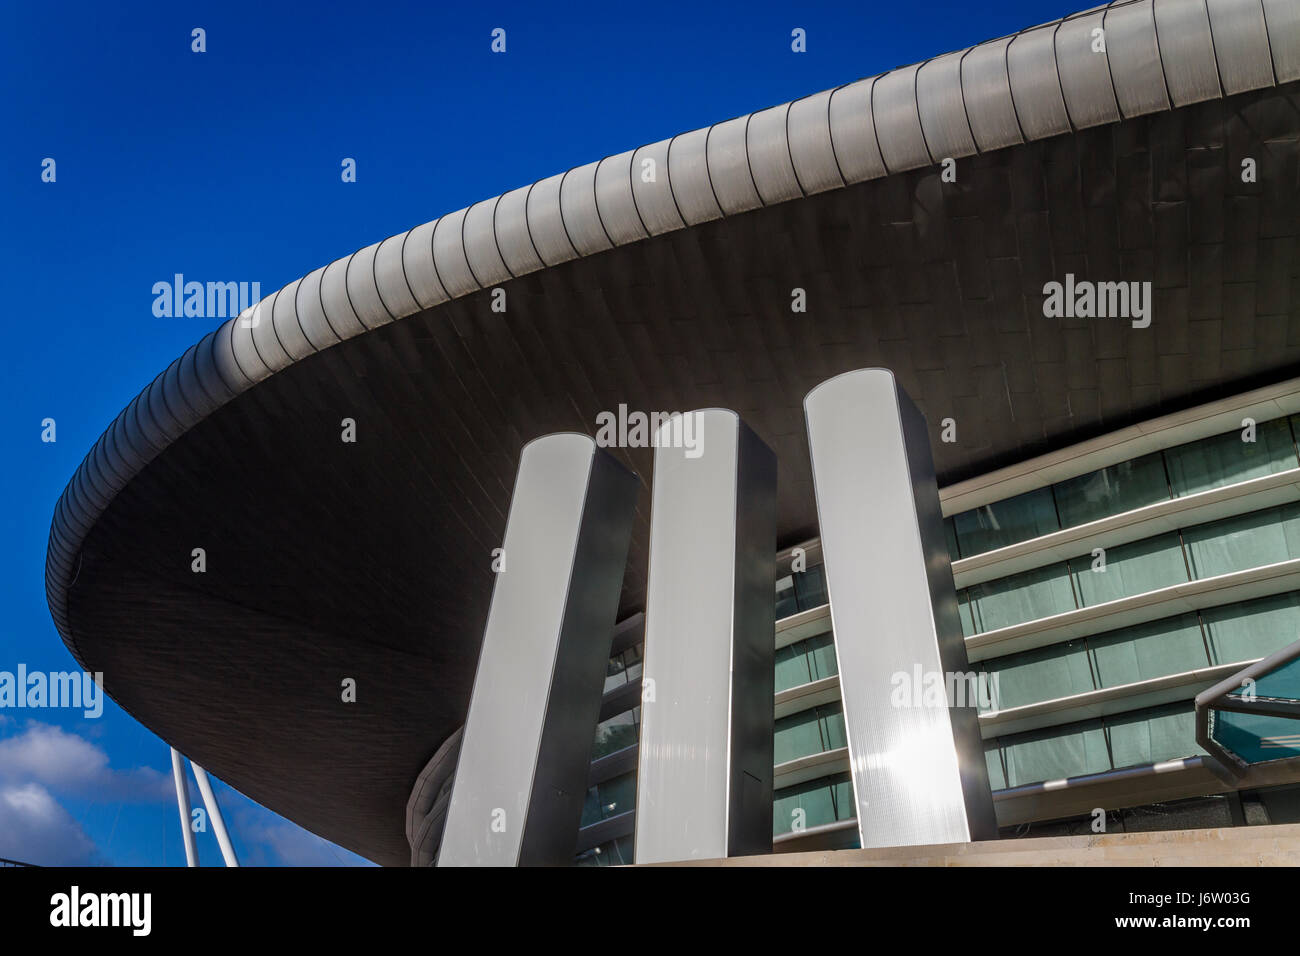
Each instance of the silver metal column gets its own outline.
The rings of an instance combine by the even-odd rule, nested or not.
[[[224,860],[226,867],[239,867],[238,860],[223,819],[220,808],[205,770],[191,759],[191,766]]]
[[[530,442],[522,451],[503,542],[505,565],[496,578],[437,865],[564,865],[571,862],[582,811],[592,746],[625,568],[639,481],[585,434],[554,434]]]
[[[195,838],[191,826],[191,802],[181,754],[174,748],[170,748],[173,774],[186,857],[187,867],[195,867],[199,865]]]
[[[917,676],[950,684],[949,676],[969,673],[925,421],[887,369],[867,369],[844,373],[812,389],[804,403],[860,836],[863,848],[957,842],[996,837],[996,825],[974,700],[925,702],[924,687],[913,687]]]
[[[635,846],[637,864],[771,852],[772,838],[776,463],[773,453],[731,410],[711,409],[692,413],[697,448],[675,447],[662,436],[671,427],[665,424],[656,440],[647,598]]]

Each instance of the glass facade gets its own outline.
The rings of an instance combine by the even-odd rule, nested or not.
[[[825,632],[780,648],[776,649],[776,677],[775,688],[777,693],[801,685],[836,675],[838,669],[833,637],[827,620],[827,628]]]
[[[818,706],[775,721],[774,730],[774,761],[777,765],[811,755],[847,746],[842,705],[838,703]]]
[[[961,589],[957,596],[967,637],[1212,577],[1300,558],[1300,502],[1160,532],[1138,541],[1107,547],[1101,557],[1080,545],[1078,556]],[[1219,665],[1246,664],[1300,639],[1300,590],[1193,609],[1171,604],[1169,614],[1149,622],[1077,636],[1041,648],[990,658],[971,667],[995,678],[993,710],[1033,705]],[[1225,487],[1300,467],[1291,418],[1257,424],[1252,442],[1239,430],[1159,451],[952,516],[943,523],[952,558],[969,557],[1176,498]],[[1196,756],[1192,696],[1202,685],[1189,683],[1185,700],[1052,725],[1050,714],[1039,728],[984,740],[991,787],[999,790]],[[854,818],[852,782],[842,763],[830,758],[828,775],[781,788],[774,794],[773,833],[778,836]],[[838,701],[809,707],[775,721],[774,754],[777,767],[846,746],[843,709]],[[829,617],[824,631],[775,650],[775,686],[778,694],[838,674]],[[827,603],[821,567],[779,577],[776,589],[777,620]],[[585,827],[629,811],[635,798],[635,767],[591,788],[582,820]],[[636,707],[602,721],[595,736],[593,760],[636,745],[640,713]],[[631,858],[630,836],[585,848],[576,861],[583,865],[603,865]],[[610,659],[607,691],[640,679],[640,647],[631,648]]]
[[[640,714],[640,707],[637,706],[600,722],[597,727],[593,747],[592,760],[609,755],[636,744],[639,736]]]
[[[584,804],[581,821],[582,826],[588,826],[632,810],[635,806],[636,778],[635,773],[626,773],[598,784],[588,790]]]
[[[1087,555],[972,586],[959,592],[959,603],[966,636],[996,630],[1185,583],[1261,567],[1300,558],[1300,503],[1292,503],[1202,524],[1104,550],[1104,556]]]
[[[776,616],[777,620],[826,604],[828,599],[822,568],[818,564],[801,572],[793,573],[778,578],[776,582]]]
[[[1257,424],[1253,441],[1243,440],[1243,432],[1237,430],[1174,447],[952,516],[947,520],[949,548],[953,560],[973,556],[1156,503],[1238,483],[1299,467],[1293,419],[1284,418]]]
[[[774,836],[855,818],[855,807],[850,773],[841,773],[778,790],[774,794]]]
[[[641,674],[642,663],[640,645],[636,645],[612,656],[608,663],[604,691],[608,693],[629,682],[639,681]]]

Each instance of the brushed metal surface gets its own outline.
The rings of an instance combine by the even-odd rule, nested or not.
[[[384,303],[377,287],[375,272],[375,259],[380,243],[375,243],[356,252],[349,261],[345,282],[348,298],[361,321],[368,328],[374,328],[392,321],[393,317]]]
[[[1027,139],[1040,139],[1068,132],[1070,127],[1060,84],[1054,42],[1055,26],[1050,24],[1017,34],[1007,49],[1008,73],[1020,128]]]
[[[1212,29],[1214,50],[1224,94],[1230,95],[1271,85],[1274,81],[1270,48],[1261,0],[1206,0]]]
[[[753,180],[764,205],[769,205],[801,197],[802,193],[792,160],[787,131],[789,103],[751,114],[746,134],[746,148]]]
[[[1221,96],[1218,65],[1205,0],[1153,0],[1153,4],[1161,61],[1173,106],[1179,107]]]
[[[597,166],[594,183],[597,208],[600,219],[611,241],[616,245],[622,245],[645,238],[648,234],[643,224],[633,196],[632,181],[636,173],[633,167],[633,151],[628,151],[603,159]]]
[[[1135,3],[1113,6],[1107,12],[1103,21],[1111,76],[1120,110],[1126,118],[1169,108],[1168,93],[1162,68],[1151,0],[1141,0]]]
[[[747,150],[747,129],[750,116],[746,115],[722,122],[711,128],[707,137],[707,167],[712,190],[724,215],[733,215],[760,207],[762,202],[753,178]]]
[[[463,225],[465,254],[468,265],[477,282],[485,289],[510,279],[511,273],[503,259],[496,233],[496,214],[497,200],[487,200],[473,205],[467,209]]]
[[[788,141],[792,162],[802,190],[808,195],[844,186],[832,142],[830,129],[829,106],[833,91],[824,91],[792,102],[788,116]]]
[[[655,450],[645,630],[635,849],[638,864],[767,852],[771,845],[774,655],[775,456],[731,410],[710,409],[691,413],[704,451],[693,458],[688,449],[659,443]]]
[[[584,435],[561,433],[538,438],[523,449],[502,544],[506,565],[496,576],[439,858],[439,866],[567,864],[575,844],[635,505],[638,479]]]
[[[1291,0],[1263,0],[1263,6],[1275,74],[1277,83],[1286,83],[1300,78],[1300,36],[1300,5]]]
[[[320,283],[325,271],[324,266],[313,271],[301,279],[295,298],[299,321],[304,333],[317,352],[341,341],[339,334],[335,331],[324,311],[320,288]],[[204,382],[208,380],[203,360],[212,358],[211,345],[207,351],[202,351],[196,358],[196,365]]]
[[[296,300],[301,280],[296,280],[281,290],[274,303],[271,320],[275,335],[293,361],[298,361],[314,353],[315,349],[306,336],[298,319]]]
[[[464,223],[467,210],[461,209],[440,218],[432,235],[432,251],[435,269],[442,285],[453,298],[477,292],[481,287],[470,266],[464,243]]]
[[[527,204],[530,187],[521,187],[501,195],[494,212],[494,226],[497,243],[505,263],[514,275],[523,275],[543,268],[544,264],[529,233],[527,219]]]
[[[596,199],[595,178],[599,160],[570,170],[565,176],[560,188],[560,205],[564,226],[574,247],[580,255],[589,256],[614,247],[601,220]]]
[[[335,261],[326,267],[320,278],[320,300],[328,323],[343,340],[362,333],[366,328],[357,315],[348,295],[346,285],[346,276],[351,256]]]
[[[374,261],[374,274],[377,290],[381,296],[384,307],[390,315],[407,315],[420,309],[404,272],[403,249],[408,233],[390,237],[379,244]],[[292,352],[291,344],[286,341],[284,346]],[[277,320],[276,329],[280,333],[281,327]],[[292,292],[289,286],[285,288],[287,294]]]
[[[924,166],[933,162],[922,128],[916,97],[916,78],[919,65],[913,65],[881,75],[873,87],[872,110],[880,150],[888,169],[893,172]]]
[[[990,839],[997,829],[974,707],[896,698],[899,686],[923,689],[913,681],[918,667],[923,678],[968,672],[925,422],[887,369],[866,369],[843,373],[812,390],[805,399],[809,443],[860,835],[863,848]]]
[[[846,182],[851,184],[885,176],[887,172],[876,133],[872,109],[872,98],[876,78],[869,78],[852,83],[833,91],[828,109],[833,146]]]
[[[926,141],[933,155],[938,159],[968,156],[978,151],[968,120],[961,79],[964,51],[959,51],[934,58],[926,63],[916,73],[916,95],[920,118]]]
[[[1007,49],[1011,38],[1004,38],[970,48],[961,63],[961,91],[974,138],[981,151],[995,150],[1024,142],[1011,91],[1007,59]]]
[[[641,147],[633,155],[631,169],[631,188],[635,205],[641,221],[650,235],[659,235],[682,228],[685,224],[676,201],[670,167],[673,140],[669,139]],[[652,178],[647,177],[647,161],[653,163],[654,174]]]
[[[684,133],[674,138],[669,151],[667,167],[674,200],[686,225],[695,225],[722,217],[723,211],[713,188],[708,157],[708,148],[713,128],[707,128]]]
[[[561,209],[561,188],[567,174],[560,173],[536,182],[528,194],[526,202],[527,223],[530,236],[540,257],[548,267],[579,257],[578,253],[569,235]]]
[[[1061,23],[1055,34],[1055,50],[1061,87],[1071,122],[1076,129],[1119,121],[1120,117],[1117,99],[1113,90],[1107,53],[1099,47],[1094,31],[1102,29],[1107,8],[1103,8]]]
[[[432,252],[432,236],[438,225],[438,219],[416,227],[407,233],[402,243],[402,255],[404,278],[422,308],[428,308],[448,300],[449,296],[437,273]]]

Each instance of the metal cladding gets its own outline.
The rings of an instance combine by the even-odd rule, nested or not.
[[[637,863],[666,862],[770,852],[772,846],[774,633],[776,459],[772,452],[731,410],[711,409],[686,413],[661,427],[656,437],[643,670],[635,850]]]
[[[844,369],[888,365],[927,414],[961,419],[964,442],[932,446],[942,479],[956,481],[1300,369],[1300,288],[1293,282],[1300,130],[1300,6],[1292,0],[1124,2],[930,60],[892,80],[871,77],[524,185],[321,266],[200,339],[121,412],[90,450],[54,507],[45,574],[49,608],[66,645],[127,711],[252,798],[327,838],[387,865],[413,859],[402,811],[433,749],[463,724],[494,579],[483,556],[500,542],[521,445],[536,434],[590,430],[593,416],[626,402],[641,408],[735,407],[779,455],[778,544],[790,545],[818,533],[800,399],[817,383]],[[1044,282],[1070,272],[1154,280],[1157,321],[1145,334],[1115,324],[1039,321],[1033,301]],[[644,607],[649,509],[638,509],[621,607],[630,614]],[[1075,56],[1100,14],[1112,100],[1096,60]],[[509,315],[489,313],[486,287],[508,274]],[[630,469],[649,474],[652,450],[633,446],[612,452]],[[1215,74],[1223,87],[1208,103],[1173,111]],[[338,679],[348,676],[364,688],[357,702],[338,708]],[[193,546],[208,548],[207,574],[196,579],[187,562]],[[789,313],[790,287],[806,287],[808,314]],[[356,417],[360,444],[339,443],[342,417]],[[1242,155],[1258,160],[1258,183],[1240,181]],[[956,157],[958,181],[942,181],[937,159]],[[421,860],[433,853],[429,833],[416,839]],[[1252,81],[1266,88],[1218,100]],[[1248,60],[1267,38],[1267,60]]]
[[[843,373],[809,392],[805,404],[825,570],[838,665],[861,845],[865,848],[995,839],[997,830],[974,697],[979,680],[970,678],[925,421],[887,369],[869,369]]]
[[[441,866],[563,865],[570,861],[577,836],[591,752],[631,530],[638,480],[584,435],[556,433],[530,442],[522,452],[462,743],[438,861]]]
[[[929,164],[1300,78],[1300,17],[1292,0],[1126,0],[732,120],[557,175],[426,223],[316,270],[266,298],[258,316],[233,318],[199,343],[197,361],[177,369],[181,391],[206,393],[218,406],[291,362],[363,332],[519,275],[713,219]],[[67,592],[83,537],[122,486],[169,443],[166,436],[140,436],[150,418],[140,413],[153,385],[130,404],[106,434],[122,429],[147,447],[138,457],[112,444],[103,453],[113,478],[83,462],[55,512],[47,560],[47,594],[56,626],[78,655],[67,617]],[[196,406],[160,403],[159,431],[180,436],[213,410],[207,400]],[[1095,52],[1095,29],[1103,30],[1104,48]],[[661,158],[649,168],[642,159]]]

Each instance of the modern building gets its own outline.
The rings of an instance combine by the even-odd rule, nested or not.
[[[369,246],[294,281],[203,338],[157,377],[105,430],[56,505],[47,560],[48,603],[66,646],[128,712],[229,784],[308,829],[383,864],[432,863],[441,836],[520,451],[529,440],[560,430],[594,435],[602,412],[733,408],[777,456],[774,831],[777,850],[853,845],[857,831],[802,400],[817,384],[850,369],[888,367],[927,418],[968,660],[997,681],[978,721],[1003,836],[1086,830],[1101,809],[1111,830],[1300,821],[1300,747],[1229,783],[1196,742],[1194,697],[1300,637],[1300,6],[1292,0],[1122,0],[1074,16],[635,149],[521,187]],[[628,862],[633,830],[652,448],[608,449],[643,479],[574,859],[584,864]]]

